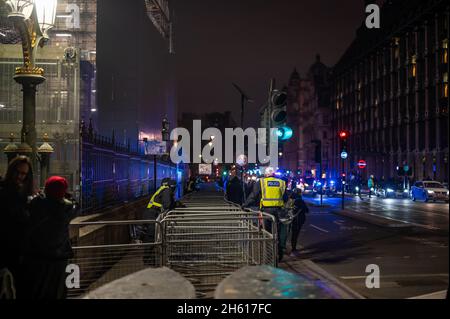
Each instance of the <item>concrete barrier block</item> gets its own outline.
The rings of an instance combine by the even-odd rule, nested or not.
[[[162,268],[149,268],[127,276],[107,284],[97,289],[92,291],[83,297],[83,299],[194,299],[196,295],[194,286],[180,274],[168,268],[164,267]]]
[[[334,299],[339,297],[321,281],[315,281],[305,276],[295,274],[276,268],[268,266],[249,266],[236,271],[221,282],[216,289],[215,294],[215,299]]]

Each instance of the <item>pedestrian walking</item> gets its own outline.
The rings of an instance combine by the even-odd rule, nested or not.
[[[67,295],[66,279],[67,275],[66,270],[69,259],[74,257],[70,241],[69,230],[69,223],[78,215],[79,206],[67,191],[68,185],[66,178],[58,176],[52,176],[45,183],[44,193],[41,193],[34,197],[30,204],[30,213],[31,221],[29,233],[27,237],[23,265],[25,283],[24,290],[21,297],[26,299],[43,300],[65,299]]]
[[[3,276],[0,276],[0,291],[2,291],[5,298],[15,298],[22,292],[23,272],[21,268],[24,249],[24,241],[29,228],[30,220],[28,209],[28,204],[34,192],[34,186],[32,165],[30,159],[24,156],[19,156],[12,160],[8,166],[5,176],[0,182],[0,202],[2,206],[0,213],[0,269]]]
[[[374,177],[375,176],[371,175],[368,180],[369,196],[369,198],[371,198],[372,192],[374,188],[375,182]]]
[[[232,171],[232,174],[230,179],[226,187],[226,197],[228,201],[235,203],[239,205],[242,205],[244,200],[244,191],[243,187],[242,182],[236,175],[236,171]]]
[[[295,257],[299,256],[299,252],[297,248],[298,238],[303,225],[304,225],[306,218],[306,214],[309,214],[309,209],[306,204],[302,197],[301,190],[299,189],[294,189],[290,196],[286,206],[290,210],[293,217],[292,223],[290,224],[291,230],[291,256]]]

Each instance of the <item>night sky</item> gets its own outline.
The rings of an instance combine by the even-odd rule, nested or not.
[[[268,87],[271,76],[276,78],[278,88],[286,84],[295,66],[303,77],[314,60],[317,53],[321,54],[323,62],[329,66],[333,66],[349,46],[365,16],[363,0],[226,0],[173,0],[175,12],[175,46],[177,57],[178,99],[179,112],[205,112],[230,110],[238,123],[240,116],[240,96],[230,83],[235,82],[242,87],[255,102],[246,111],[245,126],[257,126],[259,122],[258,111],[267,98]]]

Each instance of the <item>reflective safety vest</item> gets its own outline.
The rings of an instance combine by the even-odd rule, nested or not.
[[[280,179],[271,177],[269,178],[263,178],[260,180],[261,188],[261,194],[260,208],[265,207],[283,207],[284,205],[283,196],[286,189],[286,185],[284,181]]]
[[[167,186],[161,186],[154,194],[151,198],[147,206],[148,209],[156,207],[161,208],[162,208],[162,204],[155,201],[156,197],[164,190],[170,188]]]

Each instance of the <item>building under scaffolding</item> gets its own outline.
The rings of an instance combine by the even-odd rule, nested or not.
[[[98,0],[98,76],[99,89],[98,130],[104,135],[112,135],[113,130],[116,139],[124,143],[129,143],[143,147],[142,143],[144,139],[151,141],[161,140],[161,122],[165,116],[173,126],[176,122],[176,95],[174,70],[175,58],[173,47],[173,31],[170,12],[169,0],[133,0],[129,1],[115,0]]]
[[[42,144],[44,132],[49,135],[48,140],[55,150],[51,157],[50,174],[65,176],[69,181],[72,190],[79,191],[79,133],[80,117],[89,117],[90,113],[96,109],[96,1],[88,0],[58,0],[55,27],[49,31],[50,41],[46,46],[38,51],[37,64],[45,70],[46,81],[38,87],[36,106],[36,128],[38,136],[38,146]],[[16,138],[11,141],[19,145],[22,117],[22,108],[23,102],[21,88],[13,79],[15,67],[23,64],[19,34],[8,20],[8,9],[4,1],[0,7],[0,146],[2,151],[10,141],[11,134]],[[5,171],[7,162],[5,157],[0,162],[0,175]]]
[[[37,65],[44,68],[46,81],[38,87],[36,99],[36,113],[37,147],[44,142],[43,135],[48,133],[48,141],[54,150],[50,160],[50,175],[59,175],[67,178],[76,197],[83,200],[86,209],[100,209],[103,204],[113,204],[108,198],[130,200],[138,196],[147,196],[154,188],[154,181],[158,182],[164,177],[183,177],[173,173],[172,164],[150,162],[139,150],[139,139],[161,139],[161,119],[166,116],[172,123],[176,123],[176,107],[173,71],[173,46],[170,13],[167,0],[146,1],[142,0],[58,0],[55,27],[49,31],[50,40],[44,48],[38,50]],[[20,86],[13,79],[15,67],[23,64],[20,37],[7,18],[8,12],[5,2],[0,0],[0,148],[2,152],[11,142],[9,136],[14,135],[13,143],[20,145],[23,100]],[[119,190],[111,186],[125,179],[143,187],[132,187],[118,197],[113,193]],[[0,176],[5,174],[7,162],[6,156],[1,152]],[[120,166],[126,156],[142,164]],[[90,134],[80,139],[80,127]],[[36,179],[42,184],[39,170]],[[116,139],[111,133],[116,128]],[[158,170],[148,169],[152,164]],[[142,163],[150,165],[145,170]],[[101,35],[97,39],[97,30]]]

